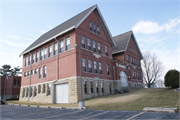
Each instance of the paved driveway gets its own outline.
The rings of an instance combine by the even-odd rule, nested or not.
[[[133,111],[117,111],[109,110],[111,111],[103,110],[80,110],[62,109],[55,109],[47,108],[49,109],[43,108],[36,108],[19,106],[1,105],[1,120],[16,119],[43,119],[41,120],[48,119],[82,119],[80,120],[90,119],[94,120],[95,119],[126,119],[130,120],[137,119],[157,119],[155,120],[164,119],[177,119],[179,120],[179,114],[177,113],[155,113],[151,112]]]

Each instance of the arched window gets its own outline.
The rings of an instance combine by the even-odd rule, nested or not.
[[[125,72],[121,71],[120,74],[121,86],[122,87],[128,87],[128,85],[127,76]]]

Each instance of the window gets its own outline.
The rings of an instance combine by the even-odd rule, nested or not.
[[[133,63],[132,58],[131,56],[131,63]]]
[[[13,85],[14,88],[16,88],[20,87],[20,79],[16,78],[14,78]]]
[[[93,81],[90,82],[91,86],[91,93],[93,93]]]
[[[44,83],[43,86],[43,91],[41,92],[45,93],[45,88],[46,90],[45,86],[46,87]]]
[[[93,41],[93,51],[96,52],[96,43],[97,42]]]
[[[52,45],[49,45],[49,53],[48,57],[51,57],[52,55]]]
[[[99,62],[99,73],[102,74],[102,64],[103,63]]]
[[[58,47],[58,43],[56,41],[54,44],[54,55],[55,55],[59,54],[57,53]]]
[[[92,73],[92,62],[93,61],[89,60],[88,61],[89,72]]]
[[[100,29],[98,24],[97,26],[97,32],[99,36],[100,34]]]
[[[20,87],[20,79],[17,79],[17,87]]]
[[[30,71],[28,71],[28,76],[30,76]]]
[[[25,66],[28,66],[28,56],[26,56],[25,62]]]
[[[63,51],[63,38],[60,42],[60,53],[64,52]]]
[[[70,36],[66,37],[66,50],[69,50],[70,48],[70,37],[68,37]]]
[[[85,94],[88,94],[87,81],[84,81],[84,90]]]
[[[41,92],[41,85],[38,85],[38,94],[42,93]]]
[[[129,63],[129,59],[128,55],[126,55],[127,59],[128,64]]]
[[[48,84],[47,88],[48,86],[48,91],[47,95],[50,95],[51,89],[51,84]]]
[[[89,23],[90,31],[92,31],[92,23],[90,19]]]
[[[98,53],[101,53],[101,45],[102,44],[98,43]]]
[[[40,58],[40,60],[43,60],[44,58],[44,51],[45,50],[41,49]]]
[[[16,79],[14,77],[14,85],[13,85],[15,89],[17,82],[16,84]]]
[[[84,58],[82,58],[82,63],[83,71],[86,72],[86,59]]]
[[[106,45],[105,48],[106,56],[108,56],[108,47]]]
[[[104,92],[104,85],[102,81],[101,83],[101,88],[103,94]]]
[[[30,87],[30,97],[32,97],[32,91],[33,91],[32,87]]]
[[[42,67],[40,67],[39,70],[39,79],[43,78],[42,77]]]
[[[44,59],[48,58],[47,57],[47,47],[45,47],[44,50]]]
[[[94,61],[94,73],[98,73],[97,70],[97,63],[98,62]]]
[[[133,73],[133,79],[135,79],[135,75],[134,71],[132,71]]]
[[[27,73],[25,71],[24,73],[24,77],[26,77]]]
[[[23,88],[22,98],[23,97],[25,96],[25,88]]]
[[[85,38],[86,37],[82,36],[81,37],[82,48],[85,48]]]
[[[129,48],[134,51],[134,47],[130,45],[129,44]]]
[[[91,40],[89,39],[87,39],[88,49],[89,50],[91,50]]]
[[[111,82],[109,82],[109,91],[111,95]]]
[[[37,92],[37,86],[34,86],[34,98],[36,96]]]
[[[38,62],[39,56],[39,51],[37,51],[36,54],[36,62]]]
[[[35,69],[35,74],[39,73],[38,72],[38,69]]]
[[[110,75],[110,71],[109,64],[107,64],[107,75]]]
[[[34,70],[31,70],[31,75],[34,75]]]
[[[35,53],[33,53],[32,57],[33,55],[32,60],[32,65],[35,61]]]
[[[96,90],[98,94],[99,92],[99,82],[97,80],[96,85]]]
[[[26,97],[28,97],[29,92],[29,88],[27,86],[26,93]]]
[[[31,55],[29,55],[29,60],[28,65],[30,65],[31,61]]]
[[[43,71],[44,69],[43,74],[43,78],[46,78],[46,74],[47,70],[46,72],[46,66],[44,66],[44,67]]]
[[[96,33],[96,24],[94,22],[94,33]]]

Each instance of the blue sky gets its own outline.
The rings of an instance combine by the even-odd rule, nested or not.
[[[164,74],[170,69],[176,69],[180,71],[180,61],[179,57],[180,53],[180,40],[179,36],[180,32],[180,0],[147,0],[145,1],[141,0],[137,1],[129,0],[88,0],[70,0],[28,0],[0,0],[0,18],[0,67],[4,64],[10,64],[13,66],[22,66],[22,57],[19,57],[19,54],[34,41],[44,33],[55,27],[65,21],[83,11],[93,5],[97,4],[109,28],[112,35],[113,36],[126,32],[132,29],[141,50],[142,51],[149,51],[156,54],[158,58],[163,64],[165,68]]]

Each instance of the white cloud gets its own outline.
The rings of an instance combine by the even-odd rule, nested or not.
[[[8,35],[7,37],[16,39],[20,39],[20,37],[16,35]]]
[[[2,40],[2,42],[10,46],[21,47],[26,47],[27,45],[21,43],[17,43],[6,40]]]
[[[134,24],[136,25],[132,27],[132,31],[133,29],[134,33],[138,33],[151,34],[157,33],[164,30],[169,31],[174,27],[178,25],[180,22],[180,18],[176,18],[172,20],[171,20],[168,22],[164,24],[160,25],[156,22],[153,22],[149,20],[147,21],[142,21],[144,20],[137,22],[139,23]]]

